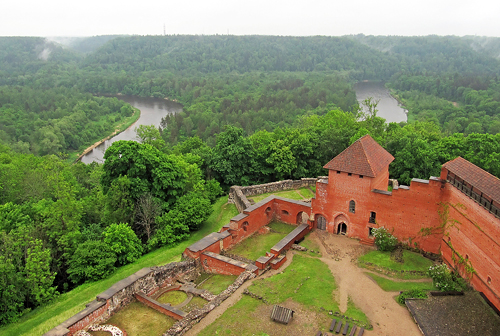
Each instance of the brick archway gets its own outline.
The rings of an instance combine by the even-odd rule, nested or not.
[[[344,235],[348,236],[348,229],[350,222],[348,218],[343,214],[339,214],[339,215],[335,217],[334,222],[333,229],[333,233]]]

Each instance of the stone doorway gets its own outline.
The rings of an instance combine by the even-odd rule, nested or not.
[[[337,230],[337,234],[340,235],[347,235],[347,225],[343,222],[339,224],[338,225]]]

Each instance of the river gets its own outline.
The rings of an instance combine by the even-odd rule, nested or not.
[[[355,86],[356,95],[360,106],[362,101],[369,97],[372,97],[376,100],[380,100],[377,107],[378,111],[377,116],[384,118],[388,122],[407,122],[407,117],[406,110],[400,106],[397,100],[391,96],[389,90],[385,87],[383,82],[362,81],[357,83]]]
[[[107,140],[82,157],[81,161],[87,164],[95,161],[100,163],[104,162],[103,157],[106,150],[113,142],[120,140],[137,140],[135,129],[140,125],[152,125],[159,126],[162,118],[169,114],[176,113],[182,111],[182,105],[178,103],[158,98],[148,98],[132,96],[114,96],[117,98],[126,102],[130,103],[133,107],[138,108],[141,112],[140,118],[131,126],[126,130]]]

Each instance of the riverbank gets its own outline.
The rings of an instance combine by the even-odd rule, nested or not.
[[[115,131],[106,137],[86,148],[81,154],[77,153],[70,154],[69,159],[72,162],[79,162],[82,158],[84,156],[103,143],[118,134],[126,130],[134,125],[140,117],[141,113],[139,109],[134,107],[134,113],[129,117],[125,119],[125,121],[118,125],[116,127]]]

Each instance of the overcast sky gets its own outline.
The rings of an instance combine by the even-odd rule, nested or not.
[[[163,0],[155,1],[149,0],[133,1],[101,0],[74,1],[62,0],[3,0],[0,5],[0,36],[86,36],[116,34],[158,35],[164,33],[164,25],[167,34],[223,34],[244,35],[250,34],[271,35],[330,35],[335,36],[362,33],[366,35],[467,35],[500,36],[500,0],[489,0],[464,1],[460,0],[405,0],[333,0],[329,1],[321,0],[248,0],[244,1],[230,0],[183,0],[175,1]]]

